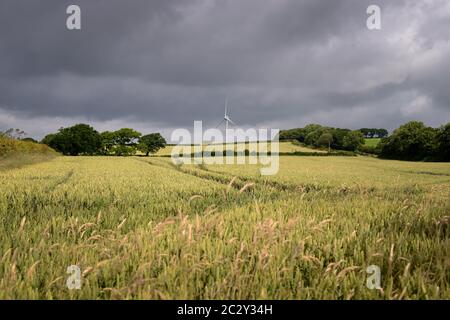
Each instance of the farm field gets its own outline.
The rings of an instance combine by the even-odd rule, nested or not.
[[[304,152],[309,153],[319,152],[320,153],[325,153],[326,151],[315,149],[310,148],[288,142],[279,142],[279,152],[284,153]],[[235,144],[225,144],[222,150],[232,150],[237,151],[239,147],[243,147],[243,149],[248,149],[257,147],[257,143],[246,143],[248,144],[240,143]],[[156,153],[156,156],[170,156],[173,148],[173,146],[167,146]],[[191,147],[192,153],[194,153],[194,147]]]
[[[365,141],[365,145],[371,147],[375,147],[380,143],[381,139],[379,138],[366,138]]]
[[[0,171],[0,299],[340,299],[450,299],[450,164],[389,161],[366,157],[307,157],[281,156],[280,171],[276,176],[261,177],[257,166],[244,165],[224,166],[173,165],[169,158],[147,157],[59,157],[46,162]],[[81,290],[67,290],[67,266],[78,265],[82,271]],[[381,289],[373,290],[366,288],[366,269],[370,264],[381,268]]]

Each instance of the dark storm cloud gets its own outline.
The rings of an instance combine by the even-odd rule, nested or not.
[[[88,121],[102,128],[136,125],[144,130],[166,130],[176,127],[191,127],[193,120],[200,119],[212,126],[220,120],[225,97],[229,98],[233,118],[243,126],[268,125],[282,127],[299,126],[311,121],[338,126],[361,127],[374,125],[392,128],[405,121],[416,119],[437,125],[450,120],[450,63],[449,59],[450,5],[444,0],[422,2],[412,1],[250,0],[150,0],[43,1],[3,0],[0,5],[0,128],[13,126],[22,128],[38,136],[74,122]],[[78,4],[82,10],[82,31],[69,31],[65,29],[66,9],[69,4]],[[366,27],[366,7],[374,2],[382,7],[382,31],[369,31]]]

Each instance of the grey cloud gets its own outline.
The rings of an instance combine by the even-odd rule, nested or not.
[[[355,128],[374,125],[391,129],[406,121],[416,119],[438,125],[449,120],[450,46],[448,39],[450,32],[450,6],[447,1],[438,0],[421,3],[411,0],[392,1],[384,0],[377,1],[382,9],[382,31],[370,31],[365,28],[366,8],[373,1],[347,0],[340,1],[260,0],[131,0],[126,2],[117,0],[37,1],[3,0],[0,5],[0,104],[1,126],[8,126],[8,121],[20,127],[28,126],[38,136],[45,134],[49,127],[39,125],[39,121],[54,122],[54,128],[78,121],[89,121],[102,128],[130,124],[158,130],[191,126],[193,120],[203,120],[213,127],[220,119],[225,98],[229,98],[232,115],[241,126],[274,125],[283,128],[302,125],[309,121]],[[82,7],[82,31],[65,30],[66,7],[74,2]],[[44,129],[32,128],[33,124]]]

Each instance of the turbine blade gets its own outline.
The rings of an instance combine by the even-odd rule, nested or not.
[[[225,112],[224,117],[228,117],[228,98],[226,98],[225,101]]]
[[[215,128],[217,129],[224,121],[227,121],[224,119],[223,118]]]

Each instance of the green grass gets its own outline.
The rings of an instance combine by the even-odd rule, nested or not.
[[[205,166],[174,166],[169,158],[119,157],[59,157],[49,161],[20,168],[0,171],[0,295],[2,299],[346,299],[450,299],[449,195],[450,189],[450,164],[388,161],[365,157],[305,157],[283,156],[280,161],[280,172],[274,177],[261,177],[257,166]],[[382,290],[371,290],[366,287],[366,267],[373,264],[381,268]],[[83,274],[81,290],[68,290],[66,269],[71,265],[79,265]]]
[[[376,147],[379,143],[382,140],[379,138],[369,138],[365,139],[365,145],[371,147]]]

